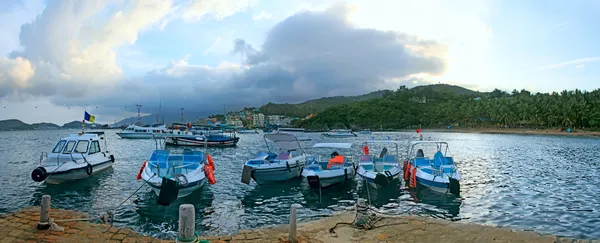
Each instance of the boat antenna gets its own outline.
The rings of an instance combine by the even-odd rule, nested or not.
[[[138,122],[139,126],[142,126],[142,122],[140,112],[141,114],[141,109],[142,105],[138,104],[136,104],[136,105],[138,112]]]
[[[181,108],[181,122],[184,122],[184,108]]]

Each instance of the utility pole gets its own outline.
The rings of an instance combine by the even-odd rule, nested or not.
[[[138,120],[139,126],[142,126],[141,114],[139,113],[141,113],[141,109],[142,105],[138,104],[136,106],[138,110]]]

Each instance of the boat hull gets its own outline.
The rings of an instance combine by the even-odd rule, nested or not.
[[[229,147],[236,146],[240,138],[233,138],[225,140],[220,140],[216,141],[212,140],[207,140],[199,139],[195,137],[168,137],[164,140],[167,145],[182,146],[205,146],[205,143],[209,147]]]
[[[252,178],[258,185],[265,184],[270,184],[293,179],[301,176],[301,173],[304,168],[305,162],[297,160],[298,164],[296,161],[288,161],[289,167],[283,162],[273,163],[269,165],[260,166],[250,165],[253,168],[252,173]]]
[[[366,184],[377,189],[381,188],[386,187],[376,183],[376,178],[378,174],[385,176],[388,180],[387,186],[393,183],[391,182],[395,182],[400,180],[401,171],[400,167],[395,164],[393,164],[391,169],[387,170],[383,172],[373,172],[373,170],[366,170],[363,166],[359,166],[357,173],[362,181],[365,181]],[[386,175],[387,173],[385,172],[389,172],[390,175]]]
[[[49,184],[61,184],[67,182],[84,179],[90,177],[103,171],[111,167],[113,163],[109,160],[104,162],[103,162],[92,165],[92,172],[89,176],[86,172],[86,166],[79,168],[74,168],[69,170],[52,173],[48,173],[48,177],[46,178],[45,182]],[[69,163],[74,163],[72,162],[66,162]]]
[[[191,194],[195,191],[198,190],[203,187],[206,183],[206,178],[203,179],[198,181],[197,181],[192,184],[192,182],[188,183],[188,185],[184,187],[179,187],[178,190],[178,198],[186,197],[187,196]],[[158,185],[148,181],[144,182],[149,185],[154,193],[158,196],[159,196],[160,192],[160,184]]]
[[[323,134],[323,136],[328,137],[335,138],[335,137],[339,138],[356,137],[356,135],[352,134]]]
[[[355,171],[353,167],[350,166],[343,169],[335,170],[329,170],[317,171],[306,169],[302,171],[302,176],[306,178],[308,183],[311,188],[325,188],[352,180],[355,173]]]
[[[165,133],[125,133],[117,132],[116,134],[120,137],[124,139],[151,139],[155,137],[158,138],[163,138]]]

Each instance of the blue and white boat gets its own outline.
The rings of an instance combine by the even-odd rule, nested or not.
[[[182,153],[175,153],[168,150],[162,149],[158,149],[153,150],[149,158],[143,164],[137,179],[143,179],[160,198],[161,190],[165,190],[162,183],[170,183],[177,182],[175,188],[169,188],[177,191],[177,198],[184,197],[204,186],[207,181],[211,184],[215,184],[214,173],[214,163],[209,154],[199,151],[193,151],[189,149],[184,149]]]
[[[339,149],[344,149],[348,150],[352,147],[352,143],[317,143],[312,146],[312,148],[329,148],[335,150],[332,154],[325,159],[319,155],[309,156],[307,160],[307,165],[302,172],[302,176],[306,178],[311,188],[323,188],[348,181],[353,179],[356,169],[352,159],[351,153],[348,151],[347,155],[340,154],[336,151]]]
[[[364,134],[365,135],[372,134],[372,131],[368,130],[363,130],[359,131],[359,134]]]
[[[366,144],[363,148],[363,152],[367,151],[365,155],[360,156],[360,159],[357,173],[367,184],[376,188],[381,188],[386,187],[394,181],[399,181],[402,170],[399,163],[399,155],[398,142],[387,140],[371,140],[366,142]],[[388,149],[384,146],[379,156],[371,155],[368,154],[368,144],[383,144],[394,145],[396,151],[395,155],[387,154]]]
[[[449,151],[447,142],[439,141],[414,141],[409,145],[407,153],[408,158],[405,162],[404,169],[405,175],[404,179],[414,186],[416,186],[415,182],[434,191],[442,193],[450,193],[459,196],[460,192],[460,182],[461,176]],[[425,148],[430,153],[424,152]]]
[[[258,134],[260,133],[256,130],[249,130],[244,129],[237,131],[237,133],[242,134]]]
[[[344,138],[347,137],[356,137],[357,135],[350,130],[340,129],[335,129],[328,132],[322,134],[323,136],[330,137]]]
[[[242,183],[250,184],[250,179],[252,179],[258,184],[276,183],[296,178],[301,176],[301,172],[304,168],[306,161],[306,154],[299,141],[293,134],[283,133],[278,133],[274,134],[267,134],[263,135],[268,151],[261,151],[254,158],[247,161],[244,164],[242,176]],[[269,141],[275,144],[279,148],[278,152],[269,146]]]

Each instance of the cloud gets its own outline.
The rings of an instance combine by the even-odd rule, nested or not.
[[[226,17],[232,16],[235,12],[243,11],[248,8],[255,4],[255,0],[192,0],[185,4],[180,14],[183,19],[188,22],[198,21],[205,17],[211,17],[217,20],[220,20]]]
[[[254,14],[252,17],[253,20],[261,20],[270,19],[274,16],[272,14],[264,10],[257,14]]]
[[[579,64],[575,66],[575,68],[580,69],[584,68],[586,66],[583,64]]]
[[[600,57],[590,57],[586,58],[581,58],[568,61],[560,63],[548,65],[537,69],[535,70],[539,71],[553,69],[569,66],[574,65],[578,65],[575,67],[580,68],[579,65],[586,64],[584,63],[598,62],[600,61]]]
[[[257,48],[240,38],[233,43],[232,55],[243,55],[244,65],[223,61],[217,66],[191,64],[186,57],[138,76],[127,77],[115,60],[117,48],[134,44],[141,32],[154,28],[160,28],[174,12],[191,11],[181,18],[195,20],[204,15],[228,16],[251,5],[251,1],[235,1],[226,3],[219,1],[191,1],[175,6],[169,1],[132,1],[125,5],[118,1],[88,1],[82,2],[65,0],[53,2],[35,22],[23,26],[20,38],[23,51],[13,52],[11,58],[2,59],[1,70],[18,70],[2,79],[0,86],[5,93],[0,93],[0,98],[10,94],[47,97],[50,102],[65,107],[97,105],[97,115],[114,115],[116,110],[140,104],[157,104],[161,98],[164,110],[178,110],[182,107],[188,110],[219,112],[225,103],[230,108],[261,104],[261,100],[276,102],[300,102],[308,99],[336,95],[356,95],[384,88],[396,88],[399,84],[409,84],[407,77],[416,74],[437,75],[445,71],[445,46],[436,42],[397,32],[356,27],[347,21],[348,9],[337,6],[326,11],[313,12],[305,11],[289,17],[276,25],[269,31],[263,44]],[[106,17],[106,8],[122,9]],[[211,47],[220,42],[218,37]]]

